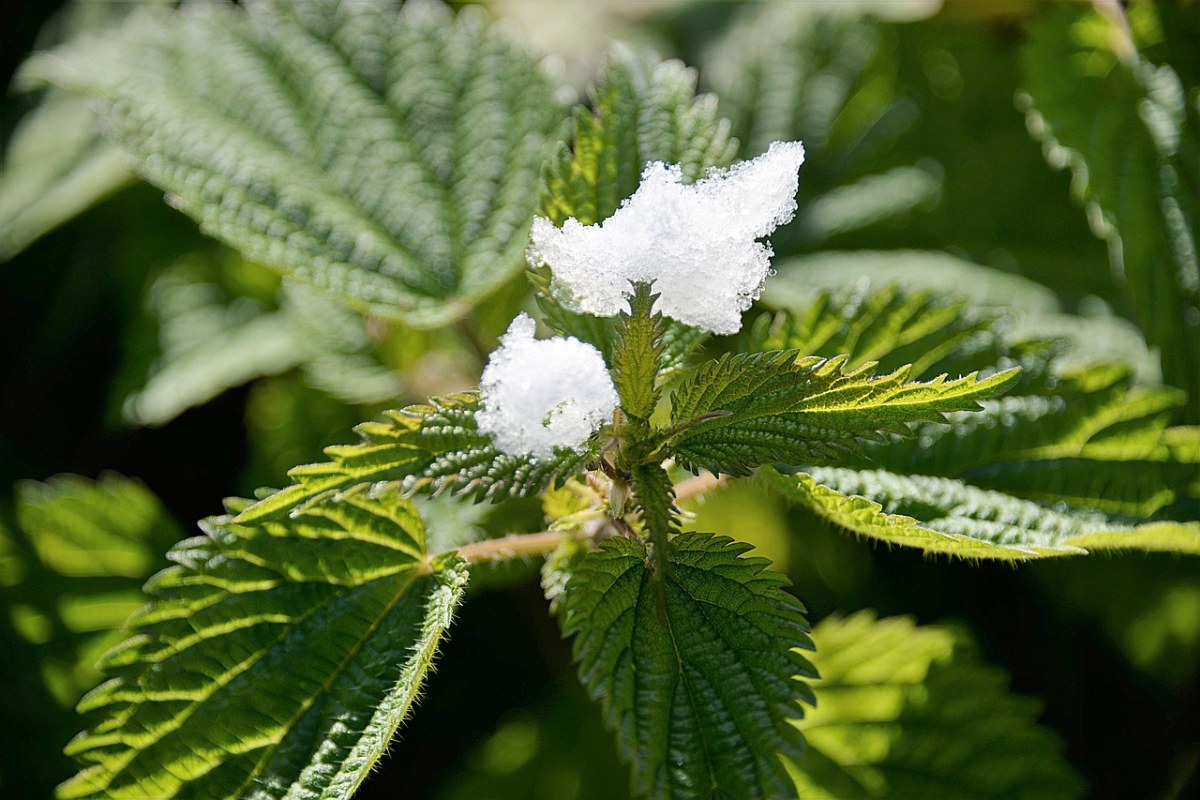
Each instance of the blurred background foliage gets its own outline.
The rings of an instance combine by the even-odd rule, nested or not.
[[[777,271],[762,302],[767,309],[804,307],[820,292],[900,288],[948,294],[994,309],[1027,335],[1061,338],[1079,361],[1128,363],[1141,383],[1166,382],[1192,393],[1176,421],[1200,424],[1200,322],[1194,240],[1152,215],[1173,207],[1194,224],[1200,196],[1200,3],[1133,3],[1123,19],[1106,3],[1067,5],[1026,0],[803,3],[493,1],[490,5],[560,65],[563,97],[579,96],[615,38],[698,68],[701,88],[717,93],[746,157],[778,139],[803,139],[807,148],[797,219],[774,237]],[[119,155],[99,138],[86,103],[53,90],[21,93],[13,77],[26,53],[118,21],[135,4],[81,1],[29,5],[11,16],[3,64],[8,92],[0,119],[6,153],[0,187],[0,485],[14,487],[0,498],[0,656],[4,678],[0,794],[41,798],[73,771],[60,749],[79,726],[71,707],[99,676],[90,666],[137,599],[136,586],[163,563],[162,552],[226,497],[281,483],[289,466],[319,459],[322,446],[348,440],[350,427],[384,409],[473,385],[496,337],[518,311],[534,307],[523,275],[498,288],[460,325],[420,330],[353,311],[217,245],[123,168]],[[815,621],[869,609],[880,617],[907,616],[926,626],[933,651],[971,641],[972,658],[1007,670],[1014,692],[1041,698],[1041,722],[1064,738],[1067,757],[1098,797],[1183,797],[1200,788],[1200,572],[1194,562],[1164,555],[1126,555],[1026,565],[942,563],[857,541],[745,484],[690,504],[695,527],[745,538],[788,573]],[[467,603],[420,711],[362,793],[365,797],[502,798],[619,798],[629,791],[609,737],[580,687],[528,563],[473,578],[472,590],[488,601]],[[429,507],[431,535],[457,542],[542,525],[536,502],[504,510]],[[1093,107],[1066,102],[1079,86]]]

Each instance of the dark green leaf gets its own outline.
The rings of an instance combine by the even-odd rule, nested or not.
[[[1008,370],[980,380],[975,373],[949,381],[944,374],[928,382],[908,382],[909,366],[876,377],[871,363],[848,371],[845,356],[827,360],[789,350],[729,355],[704,363],[686,375],[672,395],[671,423],[676,426],[665,433],[663,449],[689,469],[744,475],[758,465],[773,463],[805,463],[815,457],[830,457],[834,447],[849,448],[861,440],[881,439],[881,432],[907,433],[907,423],[942,420],[944,412],[978,409],[977,401],[1004,391],[1018,379],[1017,370]]]
[[[798,701],[812,702],[812,695],[799,676],[812,677],[811,665],[793,648],[811,648],[801,604],[781,589],[787,580],[765,570],[766,560],[740,557],[750,546],[706,534],[686,533],[670,539],[669,574],[661,577],[665,608],[659,605],[659,593],[642,542],[621,537],[607,540],[577,566],[567,590],[564,631],[576,635],[575,652],[583,682],[603,705],[607,724],[615,730],[623,757],[632,763],[634,792],[658,798],[771,798],[795,795],[777,754],[800,758],[804,744],[792,721],[802,713]]]
[[[1154,66],[1141,57],[1118,22],[1088,5],[1060,9],[1035,25],[1023,53],[1027,94],[1021,97],[1033,132],[1043,142],[1052,163],[1072,166],[1077,193],[1099,211],[1093,216],[1098,230],[1109,242],[1112,260],[1121,271],[1134,300],[1139,322],[1149,342],[1160,349],[1164,380],[1189,392],[1186,420],[1200,422],[1200,280],[1200,155],[1200,113],[1193,107],[1197,85],[1185,85],[1169,64]]]

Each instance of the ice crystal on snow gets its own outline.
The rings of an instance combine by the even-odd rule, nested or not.
[[[572,337],[562,337],[540,340],[534,339],[535,323],[528,315],[521,314],[513,321],[484,370],[481,380],[483,407],[477,416],[479,429],[492,436],[498,449],[509,455],[551,456],[558,446],[577,450],[612,414],[618,403],[617,394],[600,352],[595,348]]]
[[[741,315],[758,296],[770,269],[770,245],[757,241],[791,219],[796,209],[797,174],[805,155],[800,142],[775,142],[764,155],[723,170],[713,170],[693,184],[684,184],[680,167],[659,162],[646,165],[639,188],[611,217],[589,227],[569,218],[560,230],[545,218],[536,218],[532,229],[530,259],[535,265],[544,262],[552,269],[552,289],[560,301],[573,310],[610,317],[625,309],[634,282],[651,282],[659,296],[657,310],[684,323],[719,334],[735,333],[741,326]]]

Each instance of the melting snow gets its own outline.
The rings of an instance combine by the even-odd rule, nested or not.
[[[685,184],[679,166],[655,162],[646,166],[639,189],[608,219],[589,227],[569,218],[560,230],[545,218],[535,218],[531,234],[530,262],[548,264],[553,274],[552,289],[562,303],[573,310],[610,317],[628,308],[627,299],[632,293],[631,282],[650,282],[660,297],[656,309],[667,316],[713,333],[728,334],[740,330],[742,314],[758,296],[770,269],[771,248],[758,240],[794,217],[799,169],[805,156],[801,142],[775,142],[766,154],[723,170],[713,170],[693,184]]]
[[[522,313],[513,321],[483,372],[481,383],[483,407],[477,414],[478,428],[492,436],[498,449],[507,454],[549,458],[558,446],[579,450],[591,435],[610,418],[618,403],[618,397],[602,356],[596,348],[569,336],[540,340],[534,339],[535,323],[528,315]]]

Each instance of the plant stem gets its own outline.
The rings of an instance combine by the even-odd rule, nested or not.
[[[550,530],[524,534],[510,534],[499,538],[483,540],[459,547],[454,552],[470,564],[543,555],[550,553],[563,541],[602,538],[611,531],[607,520],[591,520],[576,528],[565,530]],[[434,554],[426,557],[425,570],[429,571]]]
[[[674,486],[675,502],[679,504],[695,498],[727,484],[727,478],[723,476],[719,477],[705,471],[700,475],[687,479]]]
[[[456,553],[470,564],[543,555],[551,552],[562,542],[572,539],[596,539],[601,537],[605,530],[614,520],[606,520],[600,525],[588,524],[580,528],[558,531],[550,530],[524,534],[511,534],[499,538],[482,540],[457,548]],[[707,472],[677,484],[674,488],[676,502],[682,502],[704,494],[725,484],[726,479]]]
[[[564,540],[579,536],[575,531],[543,531],[529,534],[512,534],[496,539],[489,539],[466,545],[457,549],[458,555],[469,563],[477,563],[495,560],[502,560],[544,554],[552,551]]]

